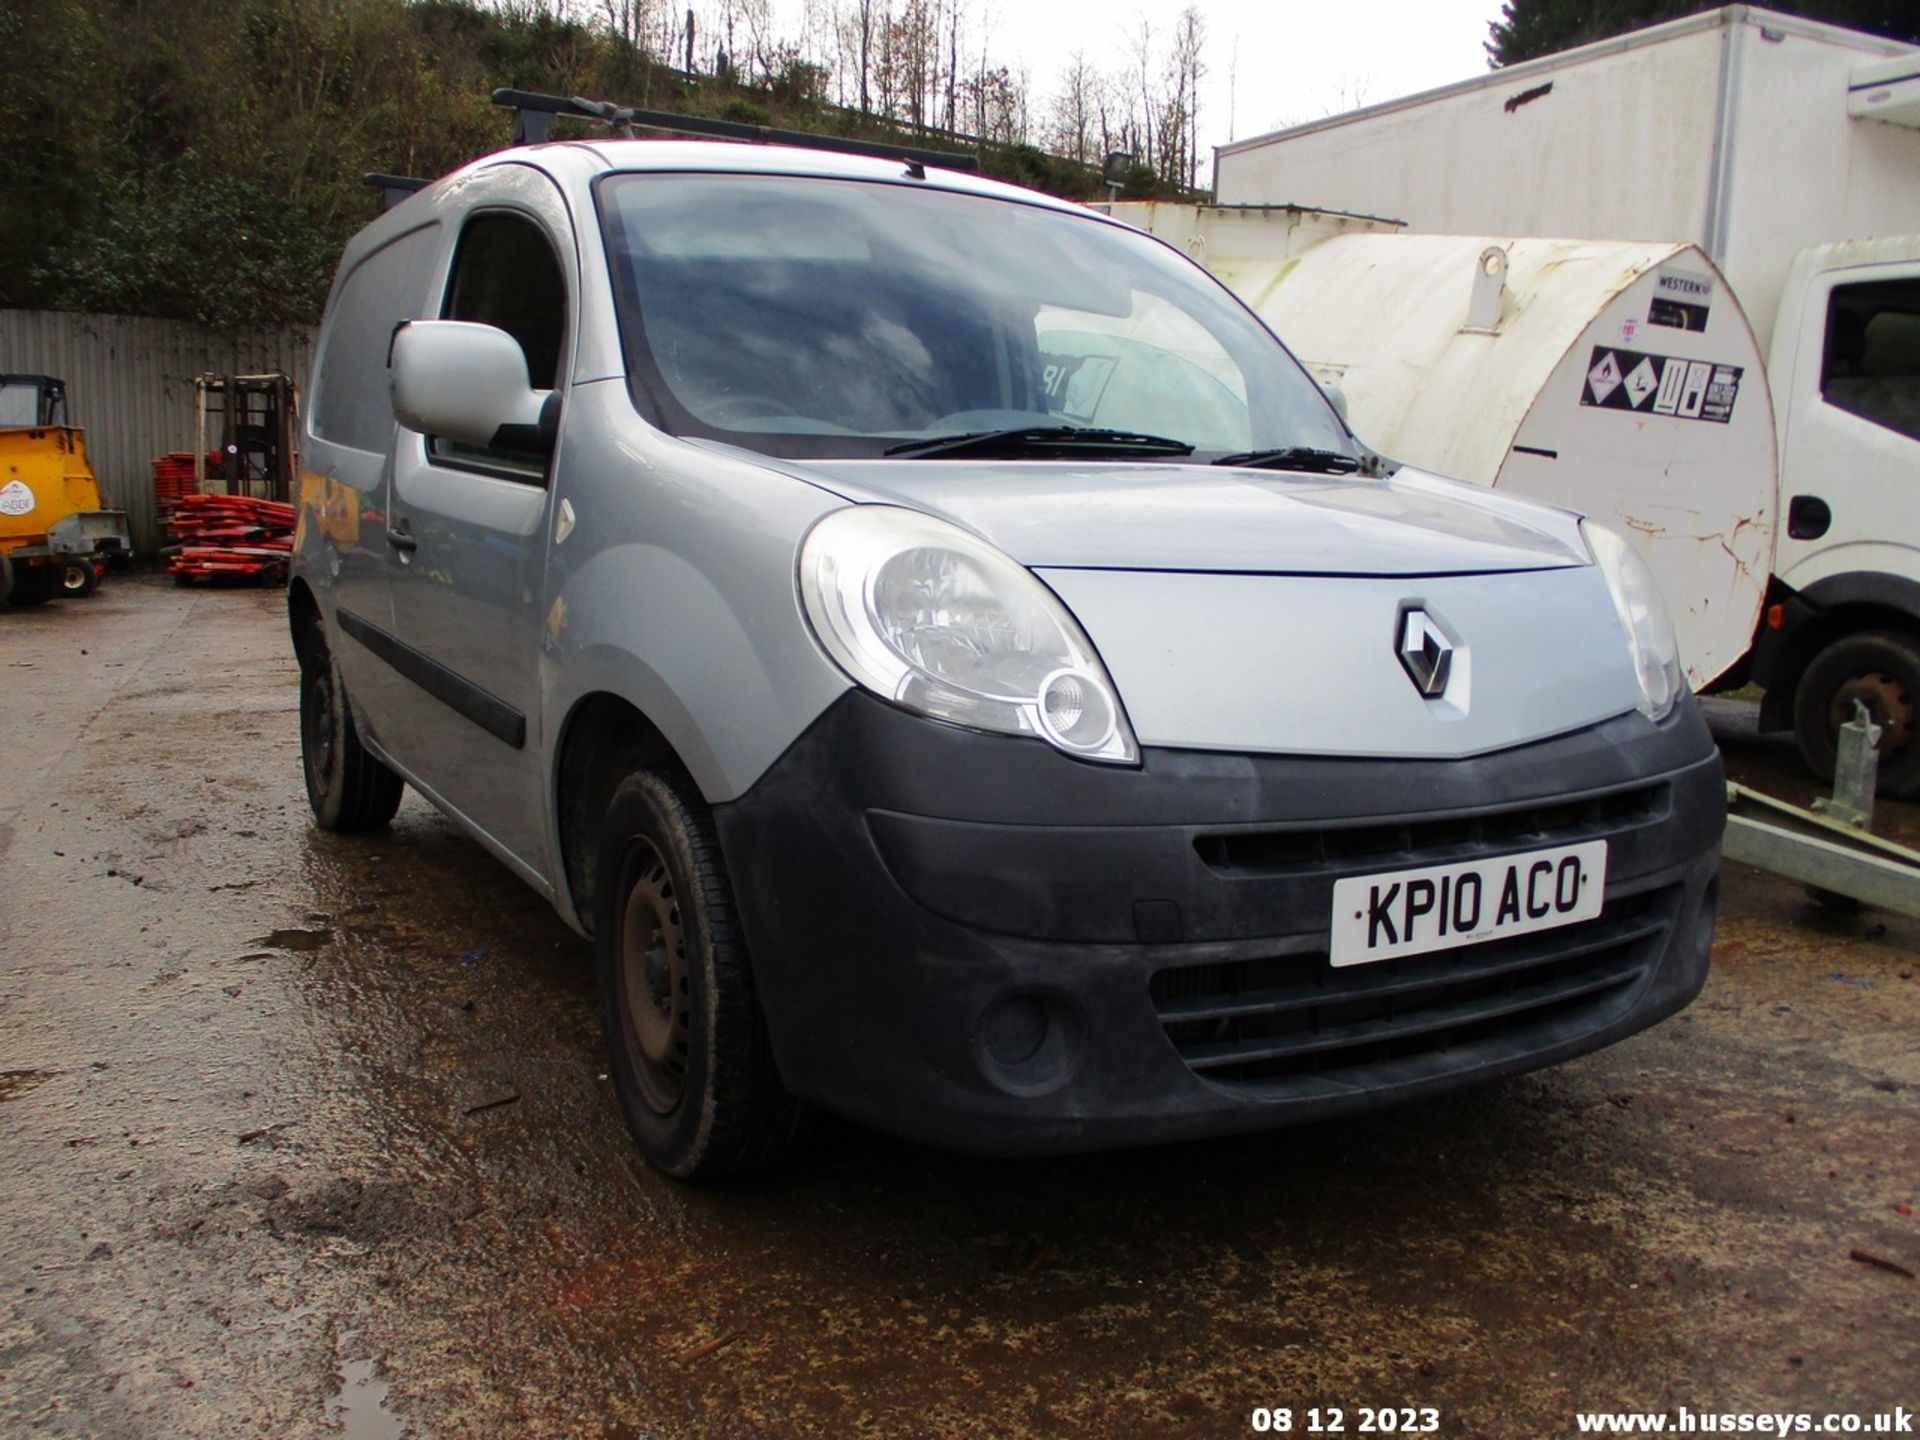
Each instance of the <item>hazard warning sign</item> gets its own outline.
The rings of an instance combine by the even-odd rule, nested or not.
[[[1624,378],[1614,351],[1597,349],[1595,354],[1601,357],[1588,372],[1587,398],[1583,396],[1583,403],[1602,404],[1619,386]]]
[[[1730,422],[1744,367],[1643,353],[1616,347],[1594,346],[1580,400],[1581,405],[1726,424]]]

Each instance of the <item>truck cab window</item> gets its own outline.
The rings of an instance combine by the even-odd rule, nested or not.
[[[1920,438],[1920,278],[1837,286],[1830,298],[1821,383],[1822,395],[1830,404],[1909,437]]]
[[[566,287],[558,260],[543,230],[529,218],[509,211],[482,212],[468,223],[458,244],[442,312],[443,318],[487,324],[503,330],[518,342],[527,360],[529,381],[537,389],[553,389],[557,385],[567,309]],[[470,447],[435,436],[431,447],[436,457],[524,474],[543,472],[545,459],[537,454],[502,446]]]

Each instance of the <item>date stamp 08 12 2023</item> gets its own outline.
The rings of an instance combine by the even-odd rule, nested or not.
[[[1440,1413],[1437,1408],[1416,1406],[1360,1406],[1349,1409],[1338,1406],[1316,1406],[1297,1410],[1289,1407],[1255,1407],[1250,1414],[1250,1429],[1256,1433],[1282,1435],[1371,1436],[1436,1434],[1440,1428]]]

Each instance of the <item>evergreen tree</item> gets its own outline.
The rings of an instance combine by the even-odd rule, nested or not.
[[[1715,0],[1506,0],[1502,7],[1502,19],[1489,23],[1491,38],[1486,47],[1492,65],[1498,68],[1717,7]],[[1920,44],[1920,0],[1771,0],[1768,8]]]

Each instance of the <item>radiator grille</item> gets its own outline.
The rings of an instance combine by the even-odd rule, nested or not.
[[[1569,802],[1481,812],[1450,818],[1336,828],[1310,827],[1214,832],[1197,836],[1194,843],[1199,856],[1213,871],[1236,876],[1278,875],[1415,858],[1419,864],[1442,863],[1521,848],[1577,842],[1664,817],[1671,805],[1670,786],[1660,782]]]
[[[1440,953],[1335,969],[1324,951],[1164,969],[1150,979],[1150,996],[1168,1037],[1190,1068],[1215,1082],[1338,1082],[1358,1086],[1386,1083],[1411,1059],[1443,1060],[1452,1051],[1467,1065],[1469,1047],[1498,1036],[1509,1047],[1541,1049],[1563,1036],[1602,1024],[1660,955],[1678,903],[1678,888],[1611,901],[1602,916],[1584,923]]]

